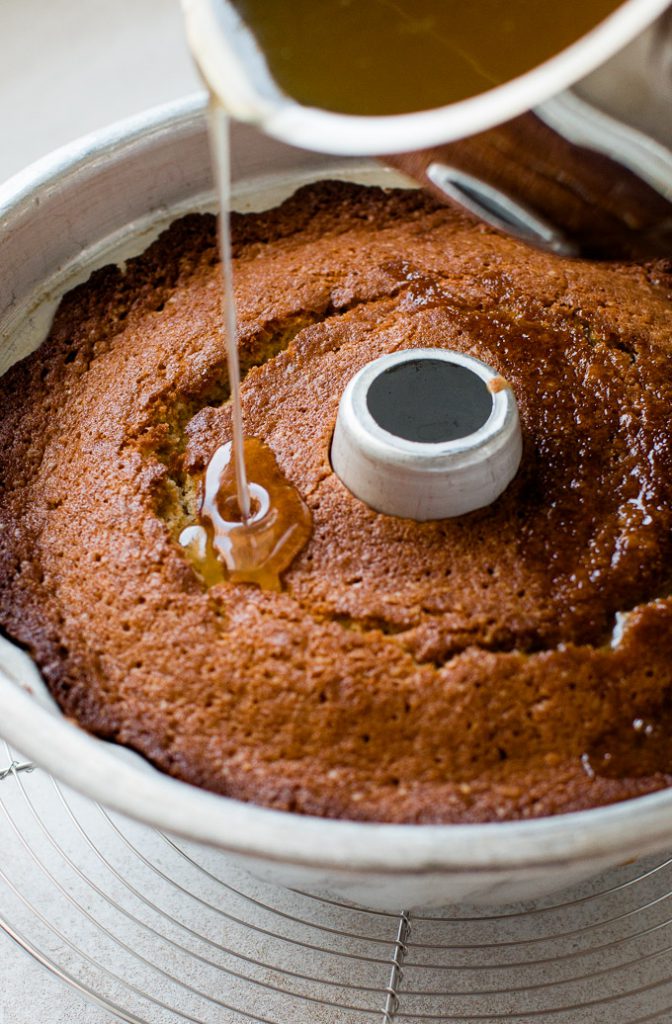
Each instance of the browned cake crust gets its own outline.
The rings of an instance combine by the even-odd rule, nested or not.
[[[390,821],[453,822],[542,815],[615,801],[672,784],[672,755],[623,759],[623,769],[596,774],[591,766],[607,749],[638,749],[632,719],[665,720],[672,683],[671,516],[672,301],[670,267],[578,264],[531,252],[419,194],[326,182],[303,189],[277,210],[233,220],[246,432],[266,440],[313,512],[314,536],[284,576],[283,594],[225,583],[206,590],[175,540],[194,512],[193,477],[230,433],[225,360],[218,329],[220,288],[213,218],[193,215],[177,223],[124,271],[108,266],[64,298],[44,346],[5,375],[0,392],[0,590],[3,628],[32,652],[64,711],[92,732],[132,747],[170,774],[237,798],[304,813]],[[511,382],[520,405],[525,455],[517,478],[497,504],[461,519],[424,523],[385,517],[354,499],[330,469],[329,449],[339,398],[348,380],[367,360],[409,346],[444,346],[478,355]],[[626,613],[620,643],[611,643],[618,612]]]

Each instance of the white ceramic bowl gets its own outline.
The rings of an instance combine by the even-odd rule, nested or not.
[[[548,101],[592,73],[642,33],[663,13],[671,0],[624,0],[610,16],[567,48],[526,73],[485,92],[444,107],[408,114],[381,116],[358,116],[335,113],[300,105],[278,88],[268,71],[254,41],[231,5],[217,0],[182,0],[188,38],[205,80],[237,120],[263,125],[265,133],[292,144],[334,154],[378,154],[406,152],[456,140],[492,128]],[[643,78],[656,70],[650,61],[639,69]],[[618,87],[618,78],[611,85]]]
[[[91,737],[66,721],[52,702],[31,659],[8,641],[0,641],[0,733],[21,753],[88,796],[144,822],[221,848],[256,872],[281,883],[329,891],[360,904],[387,909],[444,904],[462,899],[492,904],[527,898],[572,884],[611,865],[672,846],[672,790],[583,813],[529,821],[465,826],[390,825],[333,821],[276,812],[211,794],[164,776],[134,754]],[[202,97],[138,117],[62,150],[19,175],[0,190],[0,373],[43,338],[59,295],[94,266],[141,248],[174,214],[211,204],[212,194]],[[294,150],[242,126],[234,129],[234,178],[238,184],[239,208],[275,201],[305,180],[332,174],[367,180],[380,177],[381,169]]]

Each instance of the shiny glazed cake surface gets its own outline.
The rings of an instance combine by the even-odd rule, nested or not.
[[[625,799],[672,783],[672,753],[664,723],[672,680],[671,520],[672,282],[669,265],[580,265],[530,251],[415,192],[392,192],[326,182],[302,190],[276,210],[233,219],[246,432],[265,440],[311,510],[313,537],[284,575],[280,594],[226,581],[207,588],[177,542],[196,514],[199,478],[213,450],[231,439],[225,361],[218,330],[220,280],[213,218],[185,217],[125,269],[105,268],[64,299],[44,347],[3,377],[0,398],[0,622],[9,635],[30,649],[64,711],[92,731],[138,750],[165,772],[232,796],[302,813],[397,821],[480,821],[555,813]],[[483,358],[510,382],[518,399],[524,435],[524,460],[516,480],[494,506],[460,519],[421,523],[376,514],[351,496],[330,469],[329,447],[340,394],[357,369],[383,353],[411,346],[453,348]]]

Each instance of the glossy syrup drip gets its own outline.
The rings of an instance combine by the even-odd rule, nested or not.
[[[266,590],[281,590],[280,575],[309,539],[311,525],[310,514],[296,488],[286,479],[267,444],[255,437],[244,438],[233,258],[230,237],[230,163],[227,116],[213,96],[210,103],[210,138],[219,206],[219,247],[222,275],[222,298],[221,321],[228,373],[229,399],[232,416],[233,440],[221,445],[211,458],[204,476],[198,522],[184,528],[179,537],[179,542],[208,586],[228,580],[238,583],[253,583]]]
[[[589,777],[600,776],[620,779],[627,778],[642,778],[659,774],[672,775],[672,708],[667,707],[649,718],[638,717],[604,735],[582,756],[582,764]]]
[[[233,265],[230,226],[231,204],[231,177],[229,120],[224,110],[215,98],[211,97],[209,111],[209,131],[219,210],[218,226],[220,255],[223,281],[222,321],[227,357],[233,437],[233,456],[238,504],[244,522],[251,516],[251,499],[246,469],[243,439],[242,405],[240,395],[240,370],[238,352],[238,334],[236,308],[233,280]]]
[[[254,482],[249,483],[251,506],[249,518],[243,522],[239,508],[231,442],[218,448],[211,459],[204,476],[198,523],[183,529],[179,539],[205,583],[212,585],[227,579],[233,582],[250,582],[269,590],[281,590],[280,575],[304,546],[310,536],[312,524],[310,512],[297,490],[283,475],[269,446],[259,439],[247,438],[244,442],[244,458],[252,478],[264,482],[263,486]]]
[[[310,513],[297,490],[283,475],[269,446],[257,438],[244,438],[237,338],[237,324],[230,229],[231,183],[228,116],[213,97],[210,106],[210,137],[219,203],[219,241],[223,282],[222,324],[227,355],[233,440],[215,451],[205,471],[197,522],[182,530],[179,540],[204,582],[209,586],[226,580],[258,584],[262,589],[281,590],[280,576],[309,539],[312,524]]]

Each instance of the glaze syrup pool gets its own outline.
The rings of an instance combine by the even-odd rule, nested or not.
[[[582,756],[582,764],[589,777],[599,776],[616,779],[629,778],[642,778],[657,775],[672,776],[672,706],[668,703],[651,715],[632,718],[616,724],[614,728],[593,744]]]
[[[249,482],[250,512],[246,521],[241,518],[231,442],[218,447],[208,464],[203,480],[198,523],[185,528],[180,535],[180,541],[203,580],[208,586],[224,581],[254,583],[267,590],[281,590],[280,575],[304,546],[311,534],[312,524],[310,512],[297,490],[283,475],[269,446],[258,438],[245,438],[241,454],[253,481],[261,480],[264,484]]]

